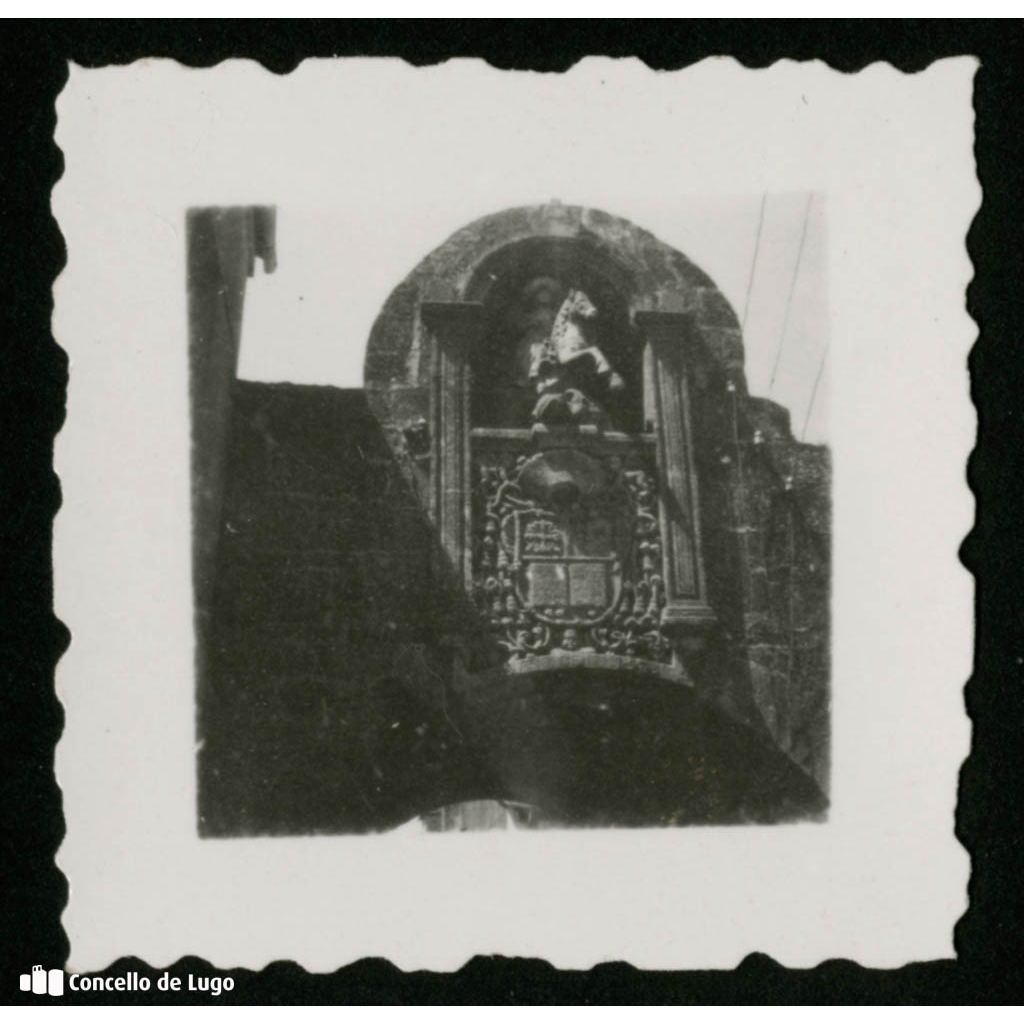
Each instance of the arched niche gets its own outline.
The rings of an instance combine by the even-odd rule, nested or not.
[[[605,412],[616,429],[637,432],[644,430],[642,338],[633,324],[630,302],[634,287],[629,272],[585,238],[539,237],[517,240],[489,254],[477,267],[466,289],[466,300],[482,305],[480,337],[470,354],[471,394],[470,418],[475,427],[516,427],[528,422],[537,398],[534,384],[529,381],[530,350],[550,332],[564,299],[572,289],[586,294],[598,311],[592,326],[592,340],[627,383],[615,396],[605,396]]]
[[[446,560],[437,570],[464,586],[514,662],[527,658],[624,658],[665,665],[685,679],[681,652],[700,646],[715,620],[703,558],[699,465],[702,440],[694,431],[693,396],[713,378],[745,393],[740,335],[734,312],[708,277],[686,258],[635,225],[597,210],[551,204],[496,213],[462,229],[422,261],[388,299],[371,332],[364,379],[369,401],[437,528]],[[597,310],[589,339],[625,382],[621,394],[594,399],[602,414],[566,422],[537,416],[535,382],[524,375],[524,317],[551,315],[565,294],[582,291]],[[521,309],[526,294],[533,302],[545,286],[550,293],[537,308]]]

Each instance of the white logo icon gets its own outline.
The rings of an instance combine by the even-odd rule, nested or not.
[[[64,991],[64,970],[57,968],[47,971],[40,965],[34,965],[31,974],[26,973],[20,974],[20,991],[32,991],[35,994],[48,994],[52,996],[62,996]]]

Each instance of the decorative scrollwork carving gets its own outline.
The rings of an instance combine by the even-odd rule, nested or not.
[[[592,458],[577,453],[524,456],[481,452],[475,466],[473,579],[475,601],[511,658],[525,658],[533,655],[584,652],[611,653],[663,662],[670,661],[671,647],[660,632],[660,616],[666,600],[662,563],[662,543],[654,476],[645,469],[625,468],[616,454]]]

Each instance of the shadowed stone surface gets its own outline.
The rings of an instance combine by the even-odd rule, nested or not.
[[[388,828],[441,805],[488,797],[522,801],[538,808],[539,824],[609,825],[755,821],[820,814],[825,804],[819,787],[767,741],[764,725],[754,731],[686,686],[641,673],[596,673],[591,669],[500,678],[496,686],[477,686],[452,672],[451,653],[439,642],[444,623],[453,617],[465,625],[473,618],[456,589],[438,593],[428,567],[437,539],[358,391],[238,382],[236,389],[213,626],[211,669],[201,688],[200,813],[205,835],[355,832]],[[784,672],[788,651],[768,642],[751,650],[752,664],[767,691]],[[712,651],[707,665],[690,666],[696,678],[717,673],[720,655]],[[810,755],[817,733],[808,725],[797,738]],[[481,625],[482,676],[487,679],[486,644]]]

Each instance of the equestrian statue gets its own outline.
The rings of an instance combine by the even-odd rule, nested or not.
[[[583,290],[571,289],[559,309],[549,335],[531,344],[529,378],[539,396],[532,412],[533,422],[548,424],[572,424],[599,423],[605,419],[605,413],[595,396],[620,391],[625,387],[623,379],[613,368],[600,349],[589,337],[598,311]]]

